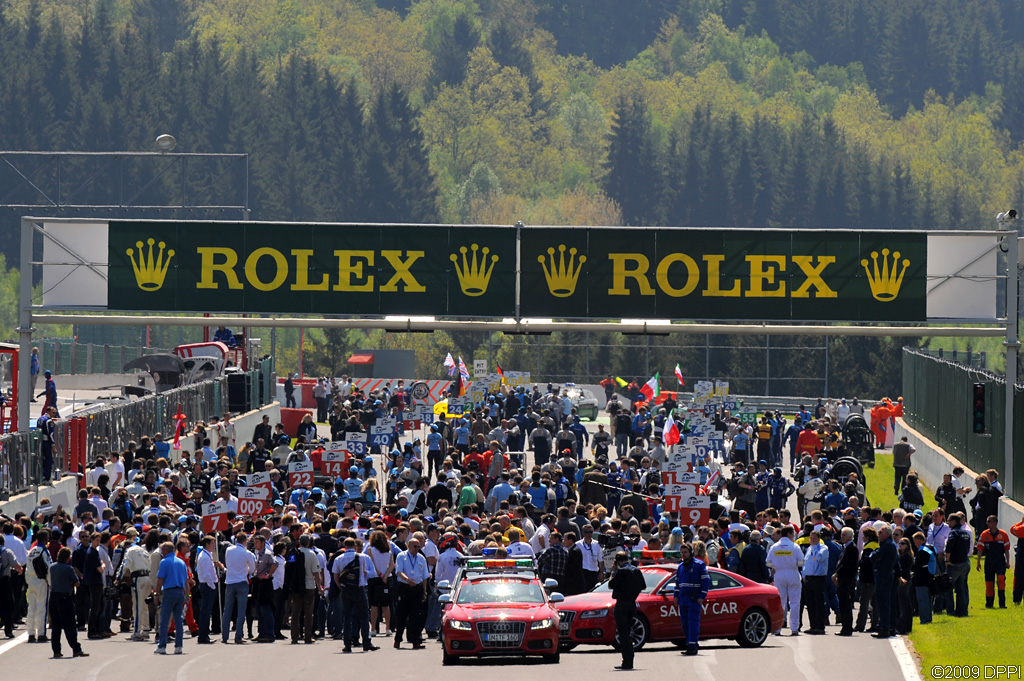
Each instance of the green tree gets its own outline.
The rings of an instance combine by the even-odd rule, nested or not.
[[[663,176],[659,155],[652,133],[650,116],[646,103],[641,95],[635,93],[630,96],[622,96],[616,104],[613,124],[608,137],[608,157],[604,166],[607,172],[604,183],[604,192],[621,206],[624,222],[628,225],[653,225],[659,222],[658,209],[661,200]]]

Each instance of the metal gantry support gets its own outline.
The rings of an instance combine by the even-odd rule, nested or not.
[[[1007,225],[1010,232],[1005,240],[1007,265],[1006,290],[1006,331],[1004,344],[1006,356],[1005,381],[1004,450],[1004,469],[1001,476],[1005,493],[1009,496],[1015,492],[1012,488],[1014,477],[1014,406],[1018,356],[1020,345],[1018,334],[1019,258],[1020,241],[1015,221]]]

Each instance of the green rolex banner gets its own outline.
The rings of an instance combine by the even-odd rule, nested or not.
[[[927,235],[923,233],[879,231],[875,232],[691,229],[552,228],[523,230],[521,243],[522,281],[521,313],[524,317],[639,318],[718,320],[869,321],[925,321]]]
[[[926,321],[927,234],[922,232],[805,230],[667,229],[464,226],[111,221],[108,230],[108,309],[122,310],[365,315],[425,315],[457,317],[543,317],[578,319],[646,318],[679,320],[904,321]]]
[[[375,315],[396,314],[420,315],[513,316],[515,311],[516,232],[512,227],[468,228],[421,225],[355,225],[258,223],[134,222],[109,222],[108,309],[130,310],[193,311],[251,313]]]

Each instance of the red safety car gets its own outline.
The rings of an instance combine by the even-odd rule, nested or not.
[[[701,620],[700,639],[732,638],[745,647],[759,647],[771,632],[783,628],[784,610],[776,587],[755,582],[736,574],[716,568],[708,568],[711,584]],[[670,641],[679,645],[683,644],[681,623],[674,597],[677,563],[640,565],[647,586],[637,600],[638,608],[630,632],[637,651],[650,641]],[[579,644],[600,644],[616,646],[618,639],[613,615],[614,603],[606,580],[589,592],[568,597],[559,605],[561,650],[570,650]]]
[[[555,583],[545,585],[537,576],[532,559],[477,559],[464,561],[454,584],[438,584],[439,588],[450,590],[439,598],[444,607],[442,619],[443,665],[455,664],[462,656],[517,656],[526,655],[543,656],[549,663],[559,662],[559,612],[554,605],[564,600],[560,593],[548,594],[545,587],[551,588]]]

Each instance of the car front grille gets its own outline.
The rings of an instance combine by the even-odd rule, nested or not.
[[[521,644],[525,633],[526,623],[522,622],[501,620],[501,621],[480,622],[476,623],[478,635],[480,635],[481,645],[486,648],[518,648]],[[507,635],[511,640],[488,640],[495,635]]]
[[[560,630],[560,634],[564,636],[569,634],[571,630],[571,626],[577,614],[575,611],[559,611]]]

